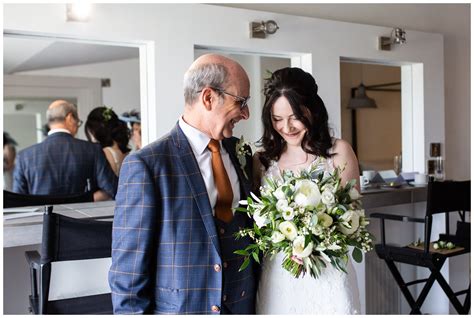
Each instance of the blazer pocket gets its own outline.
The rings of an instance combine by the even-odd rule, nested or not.
[[[165,314],[167,313],[172,314],[178,312],[179,294],[179,289],[174,289],[162,287],[155,287],[155,313],[161,314]]]

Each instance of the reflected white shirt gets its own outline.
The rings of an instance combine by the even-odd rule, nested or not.
[[[210,139],[208,136],[185,122],[181,116],[179,122],[179,126],[185,135],[190,145],[200,169],[203,179],[205,183],[210,203],[213,210],[213,215],[215,214],[214,209],[217,198],[217,190],[215,186],[214,178],[212,169],[211,152],[207,147],[209,143]],[[240,185],[235,168],[230,159],[229,154],[222,145],[220,140],[221,156],[233,190],[233,197],[232,208],[236,208],[240,199]]]

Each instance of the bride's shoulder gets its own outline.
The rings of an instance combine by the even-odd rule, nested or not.
[[[338,165],[344,163],[348,163],[353,161],[357,161],[355,154],[350,144],[346,141],[342,139],[334,139],[333,146],[330,150],[330,154],[332,159],[336,165]]]

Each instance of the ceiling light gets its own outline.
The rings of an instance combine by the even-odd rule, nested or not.
[[[92,5],[90,3],[78,2],[77,3],[69,4],[66,5],[67,12],[66,13],[67,17],[67,21],[84,22],[88,21],[90,17]]]

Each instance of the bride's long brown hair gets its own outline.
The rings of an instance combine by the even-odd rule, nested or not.
[[[287,67],[274,72],[270,78],[266,79],[264,87],[265,102],[262,113],[262,120],[264,128],[264,134],[260,140],[263,150],[260,154],[260,160],[266,169],[268,168],[270,161],[279,159],[285,147],[285,141],[273,127],[272,120],[272,108],[277,99],[282,96],[286,97],[297,119],[301,121],[308,130],[301,143],[302,149],[308,153],[326,158],[330,157],[329,149],[333,147],[328,124],[328,114],[324,103],[318,94],[318,87],[312,75],[299,68],[293,68]]]

